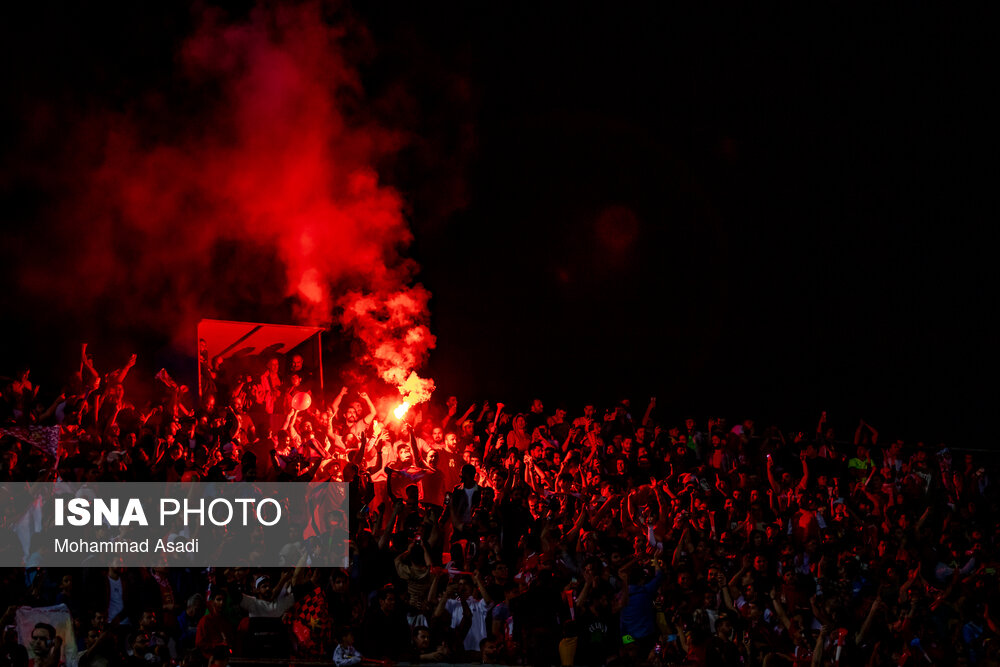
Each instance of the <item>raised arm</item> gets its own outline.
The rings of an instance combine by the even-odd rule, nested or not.
[[[675,472],[672,464],[668,464],[668,475],[663,480],[662,490],[673,500],[677,500],[678,496],[670,487],[670,480],[675,477]]]
[[[291,408],[287,414],[283,425],[283,429],[286,430],[294,441],[300,437],[295,427],[295,423],[298,412],[295,408]]]
[[[59,404],[66,400],[65,393],[61,393],[45,411],[39,416],[38,421],[43,422],[47,420],[53,416]]]
[[[87,354],[88,343],[82,343],[81,350],[81,364],[80,368],[81,378],[83,378],[84,371],[88,372],[92,379],[100,378],[100,374],[95,369]],[[86,386],[86,382],[84,379],[84,383]]]
[[[407,444],[410,450],[413,463],[418,467],[425,470],[429,470],[430,466],[425,462],[419,451],[416,441],[416,437],[414,431],[408,424],[404,424],[403,428],[408,436],[407,440]]]
[[[932,507],[929,505],[922,514],[918,520],[915,526],[915,531],[918,533],[922,532],[931,514]]]
[[[441,617],[446,615],[446,604],[458,591],[457,583],[451,582],[447,584],[444,592],[440,597],[432,617],[436,618]],[[448,574],[442,574],[442,578],[447,578]]]
[[[641,423],[643,427],[648,427],[651,422],[651,416],[652,412],[655,408],[656,404],[656,397],[651,397],[648,404],[646,409]]]
[[[767,454],[766,465],[767,477],[770,484],[775,493],[780,494],[781,492],[781,488],[774,474],[774,464],[772,456]]]
[[[720,571],[718,575],[719,579],[720,588],[725,606],[731,611],[735,613],[739,613],[733,601],[729,586],[726,584],[724,574]]]
[[[581,467],[590,468],[595,458],[599,457],[599,448],[596,441],[591,440],[591,450],[589,454]]]
[[[559,469],[555,477],[558,479],[563,473],[567,471],[567,468],[575,462],[575,453],[570,451],[563,459]]]
[[[672,555],[672,566],[676,568],[680,565],[680,561],[689,540],[690,525],[685,527]]]
[[[473,580],[481,594],[483,600],[489,605],[493,604],[493,600],[488,591],[479,573],[478,569],[473,570]]]
[[[789,631],[791,630],[791,622],[781,601],[780,596],[775,588],[772,588],[770,592],[771,601],[779,620],[784,628]]]
[[[589,570],[585,569],[584,572],[584,584],[575,600],[574,605],[577,611],[584,609],[587,600],[593,588],[594,578],[593,574]]]
[[[987,626],[991,632],[996,633],[1000,633],[1000,625],[990,612],[989,605],[987,602],[984,606],[984,617],[986,621]]]
[[[629,593],[629,572],[636,562],[634,558],[618,569],[618,576],[622,583],[622,589],[615,599],[612,609],[613,613],[617,614],[628,605]]]
[[[817,436],[822,435],[825,426],[827,422],[827,415],[826,411],[823,411],[820,417],[817,425],[816,432]]]
[[[457,397],[451,395],[447,402],[447,412],[440,425],[442,430],[446,431],[449,424],[457,412]]]
[[[877,612],[885,605],[878,596],[873,602],[869,611],[861,627],[855,636],[855,643],[861,645],[866,637],[873,623]]]
[[[366,392],[360,392],[359,397],[369,406],[369,412],[364,419],[365,424],[372,424],[376,416],[377,411],[374,404]]]
[[[829,628],[825,624],[821,629],[814,648],[811,663],[810,662],[811,667],[822,667],[824,663],[823,652],[826,639],[829,633]]]
[[[617,495],[610,495],[607,499],[593,514],[591,517],[591,522],[596,524],[605,514],[613,508],[614,503],[621,501],[621,497]]]
[[[340,406],[344,397],[345,397],[349,389],[343,385],[341,389],[330,405],[332,413],[331,416],[331,424],[334,418],[339,414]]]
[[[483,422],[488,414],[489,410],[489,401],[483,401],[483,402],[478,415],[475,420],[478,425]]]
[[[807,487],[809,479],[809,468],[807,458],[804,453],[800,455],[803,472],[803,476],[797,485],[797,489],[801,491],[805,491]]]
[[[374,442],[375,451],[376,453],[376,460],[374,466],[368,468],[368,474],[374,474],[383,468],[384,463],[383,458],[382,434],[370,440]]]
[[[728,587],[732,596],[737,598],[739,595],[739,583],[744,574],[750,569],[751,563],[749,555],[744,555],[741,568],[731,577],[728,583]]]
[[[476,407],[477,403],[472,403],[461,417],[459,417],[458,422],[460,424],[464,423],[471,415],[474,411]]]
[[[567,435],[562,444],[561,449],[564,455],[569,451],[571,445],[574,438],[577,433],[576,427],[570,427],[567,431]]]
[[[580,507],[579,512],[574,523],[567,534],[568,535],[579,535],[586,515],[586,506],[583,502],[579,502]]]
[[[544,479],[535,463],[530,457],[530,455],[525,455],[525,460],[524,464],[525,470],[525,483],[536,493],[541,494],[545,487]]]
[[[870,432],[872,437],[871,439],[872,445],[876,445],[878,440],[879,435],[877,430],[869,424],[862,422],[865,426]]]
[[[485,448],[485,452],[483,456],[484,464],[487,460],[493,444],[497,436],[497,429],[498,423],[504,404],[499,402],[498,401],[492,425],[488,428],[489,436]],[[484,401],[483,406],[483,413],[484,415],[488,407],[488,402]]]
[[[389,518],[385,528],[379,538],[378,545],[379,549],[385,549],[390,536],[394,533],[395,527],[399,512],[402,507],[402,502],[397,500],[393,503],[393,507]]]
[[[119,384],[123,383],[130,370],[134,367],[137,360],[137,354],[132,354],[126,363],[125,366],[111,373],[111,377],[114,382]]]
[[[387,466],[385,467],[386,479],[386,492],[389,499],[393,503],[402,501],[395,494],[392,488],[392,476],[395,472],[392,467]]]
[[[308,560],[308,549],[302,549],[300,557],[291,576],[291,581],[292,585],[300,585],[304,582],[307,575],[306,564]]]
[[[335,429],[335,422],[336,412],[331,409],[328,410],[329,418],[327,424],[325,435],[328,448],[336,448],[338,444],[343,446],[343,440],[338,435]]]
[[[151,468],[155,471],[158,470],[164,457],[168,451],[167,442],[165,439],[158,439],[158,443],[154,452],[155,460]]]
[[[627,515],[631,523],[635,526],[642,528],[644,527],[636,518],[635,498],[636,494],[634,489],[629,492],[626,498],[626,505]]]
[[[271,448],[269,452],[271,460],[272,467],[276,470],[284,471],[286,466],[286,460],[278,454],[275,448]]]

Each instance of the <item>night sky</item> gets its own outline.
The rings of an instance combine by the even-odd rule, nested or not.
[[[583,400],[659,399],[661,418],[722,415],[806,430],[825,409],[842,437],[849,437],[862,416],[888,436],[979,446],[996,392],[987,390],[986,317],[995,304],[990,256],[996,217],[988,174],[996,78],[989,64],[986,22],[956,13],[900,15],[870,7],[709,11],[696,15],[669,12],[660,2],[590,10],[574,4],[514,8],[474,3],[405,3],[392,9],[337,6],[330,14],[368,32],[346,40],[365,89],[353,113],[405,134],[407,142],[377,165],[380,177],[403,193],[414,240],[407,253],[422,266],[417,278],[432,292],[431,326],[439,341],[427,368],[444,394],[516,404],[536,396],[578,412]],[[139,345],[152,366],[173,358],[164,341],[141,322],[109,331],[100,310],[120,308],[112,299],[84,313],[25,294],[19,287],[24,247],[53,243],[52,203],[75,184],[55,162],[63,158],[77,109],[122,108],[157,91],[170,95],[177,45],[192,30],[192,11],[137,3],[104,8],[50,2],[4,8],[3,143],[0,155],[0,275],[6,287],[0,301],[8,344],[0,356],[4,375],[28,359],[43,386],[86,335],[113,349]],[[278,311],[256,313],[246,298],[234,304],[230,318],[275,318]],[[249,7],[233,2],[224,9],[237,18]]]

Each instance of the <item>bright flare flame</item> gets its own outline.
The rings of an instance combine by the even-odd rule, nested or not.
[[[411,406],[409,402],[404,401],[398,406],[394,409],[393,413],[396,418],[401,419],[407,412]]]

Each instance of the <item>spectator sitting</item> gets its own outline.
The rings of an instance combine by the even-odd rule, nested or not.
[[[332,658],[336,667],[348,667],[359,664],[363,659],[361,654],[354,645],[354,640],[353,631],[349,628],[341,631],[337,646],[334,651]]]

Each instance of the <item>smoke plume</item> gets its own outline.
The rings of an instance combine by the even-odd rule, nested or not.
[[[49,253],[60,260],[60,273],[42,261],[21,271],[24,289],[83,308],[103,309],[122,323],[137,320],[173,333],[178,341],[190,339],[197,320],[205,316],[238,318],[285,312],[302,324],[340,325],[358,338],[362,362],[403,393],[425,398],[432,386],[411,373],[422,365],[435,341],[428,328],[428,291],[413,282],[416,265],[403,254],[412,239],[400,193],[378,181],[378,161],[402,147],[401,135],[365,119],[363,90],[345,44],[364,45],[364,31],[347,21],[331,22],[317,3],[255,11],[247,19],[232,23],[218,12],[205,12],[192,36],[182,42],[167,89],[148,92],[122,110],[101,110],[78,119],[76,146],[90,151],[75,175],[79,193],[59,209],[57,232]]]

